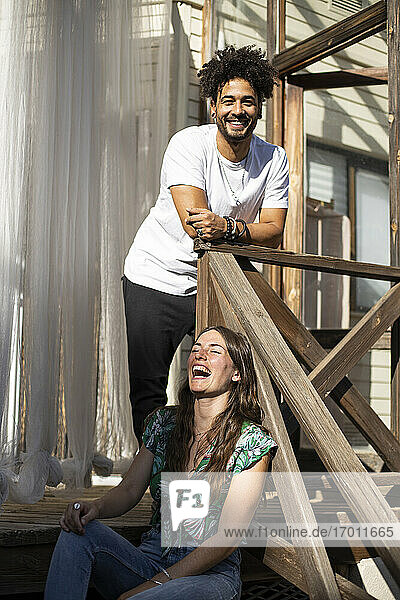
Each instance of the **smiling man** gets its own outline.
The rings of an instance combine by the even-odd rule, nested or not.
[[[210,99],[211,114],[214,124],[186,128],[173,136],[164,155],[158,199],[137,234],[126,259],[123,279],[128,341],[130,392],[135,432],[140,441],[144,418],[154,409],[166,403],[166,389],[169,367],[176,349],[186,333],[190,333],[194,326],[196,289],[196,255],[193,251],[193,238],[199,236],[206,240],[234,240],[276,248],[281,242],[288,204],[288,165],[285,152],[281,147],[267,143],[252,133],[261,117],[263,100],[271,98],[277,74],[261,50],[249,46],[238,49],[231,46],[220,51],[199,71],[202,97]]]

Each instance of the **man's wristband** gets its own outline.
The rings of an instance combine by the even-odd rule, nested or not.
[[[226,221],[227,225],[227,229],[223,236],[226,240],[230,241],[234,241],[240,239],[248,230],[246,222],[242,219],[234,219],[228,215],[223,217]],[[243,227],[239,233],[238,222],[242,223]]]
[[[243,219],[237,219],[237,223],[238,222],[242,223],[243,227],[242,231],[238,233],[235,239],[239,239],[243,236],[245,235],[246,231],[248,231],[247,224]]]

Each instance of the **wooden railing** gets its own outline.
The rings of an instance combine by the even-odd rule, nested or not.
[[[274,481],[286,520],[292,523],[317,523],[301,477],[298,465],[270,378],[273,380],[329,472],[366,472],[363,466],[323,402],[329,394],[375,449],[392,471],[400,471],[400,443],[372,409],[367,401],[346,376],[356,363],[400,316],[400,268],[267,249],[240,244],[212,243],[196,240],[195,247],[199,254],[198,275],[197,332],[210,325],[222,324],[245,334],[251,342],[266,416],[265,424],[278,444],[279,450],[273,462]],[[328,354],[252,265],[248,259],[270,264],[392,281],[394,285],[339,343]],[[312,599],[371,598],[366,592],[345,579],[334,574],[325,549],[316,539],[310,547],[299,547],[295,539],[291,548],[280,540],[275,540],[275,548],[267,547],[263,563],[306,591]],[[338,476],[336,484],[359,522],[398,523],[396,515],[371,478],[366,477],[360,485],[355,481],[348,487]],[[400,585],[400,547],[382,546],[375,549]],[[288,494],[287,477],[284,488],[279,472],[290,472],[291,489]]]

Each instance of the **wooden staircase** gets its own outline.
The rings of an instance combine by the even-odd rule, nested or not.
[[[359,522],[398,523],[397,515],[370,476],[362,477],[362,483],[353,478],[349,486],[339,473],[366,473],[365,469],[326,407],[324,400],[329,394],[374,448],[392,472],[400,471],[400,444],[347,377],[350,370],[382,335],[400,317],[400,268],[267,249],[235,243],[209,243],[196,239],[195,248],[199,254],[198,273],[197,333],[207,326],[220,324],[244,333],[251,342],[266,416],[265,424],[280,447],[272,466],[275,485],[287,523],[316,524],[316,519],[306,491],[272,383],[272,379],[301,426]],[[328,354],[253,266],[249,259],[268,264],[392,281],[394,285],[339,343]],[[325,548],[318,538],[308,547],[301,547],[294,538],[291,545],[281,539],[275,538],[268,543],[263,560],[264,564],[308,594],[311,599],[359,599],[372,598],[365,591],[333,570]],[[373,549],[381,557],[396,581],[400,586],[400,548],[384,544]],[[288,493],[288,477],[279,477],[281,472],[289,473],[291,493]]]

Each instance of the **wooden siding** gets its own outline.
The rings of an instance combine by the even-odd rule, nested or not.
[[[170,137],[177,131],[189,126],[198,125],[200,104],[197,72],[201,65],[202,21],[202,10],[188,4],[174,2],[172,6],[172,28],[170,93]]]

